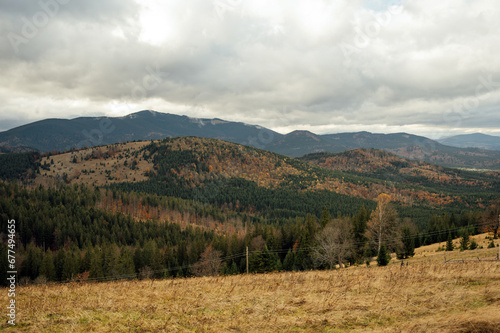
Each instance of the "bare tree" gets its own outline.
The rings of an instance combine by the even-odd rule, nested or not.
[[[480,230],[484,232],[490,232],[495,235],[500,234],[500,200],[498,200],[493,204],[482,214],[481,219],[481,225]]]
[[[325,264],[331,269],[333,269],[337,263],[342,267],[344,261],[352,252],[354,248],[354,236],[352,223],[348,217],[336,219],[326,225],[325,228],[316,235],[316,246],[312,253],[313,258],[316,264]]]
[[[213,249],[210,244],[206,249],[201,255],[200,260],[194,265],[193,269],[193,273],[197,276],[217,276],[220,272],[222,264],[221,255],[222,257],[222,252],[217,250]]]
[[[378,196],[377,201],[378,202],[376,210],[372,212],[370,219],[367,224],[367,228],[366,235],[371,242],[377,244],[377,254],[379,254],[383,241],[387,241],[390,240],[390,244],[386,244],[391,250],[395,248],[399,245],[400,239],[397,214],[390,204],[391,198],[389,195],[383,193]]]

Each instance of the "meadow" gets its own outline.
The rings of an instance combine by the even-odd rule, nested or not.
[[[264,274],[156,280],[127,280],[98,283],[74,283],[20,286],[17,291],[17,325],[13,328],[4,321],[0,327],[5,332],[345,332],[500,332],[500,261],[469,261],[444,263],[435,256],[430,258],[418,255],[403,267],[397,262],[385,267],[363,266],[324,271],[284,272]],[[484,258],[495,257],[497,248],[476,250],[475,254]],[[0,291],[0,304],[7,304],[7,288]],[[456,258],[461,252],[454,251]]]

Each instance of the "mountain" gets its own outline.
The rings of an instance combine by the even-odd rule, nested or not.
[[[12,150],[26,150],[30,148],[42,152],[55,151],[65,151],[75,148],[79,148],[137,140],[153,140],[167,137],[190,136],[206,137],[225,140],[240,143],[247,143],[258,142],[258,138],[264,136],[278,138],[281,134],[261,127],[237,122],[231,122],[219,119],[202,119],[150,111],[145,110],[122,117],[82,117],[69,120],[63,119],[47,119],[22,126],[0,133],[0,146]]]
[[[68,120],[60,119],[48,119],[25,125],[0,133],[0,152],[35,150],[43,152],[60,151],[67,151],[71,149],[138,140],[154,140],[169,137],[193,136],[218,139],[251,146],[292,157],[297,157],[316,152],[330,152],[334,153],[361,148],[382,149],[402,157],[450,167],[500,170],[500,151],[472,148],[464,148],[452,147],[424,137],[405,133],[382,134],[363,132],[319,135],[306,131],[296,131],[283,135],[263,127],[218,119],[201,119],[149,111],[141,111],[122,117],[85,117]]]
[[[456,167],[478,169],[491,169],[496,170],[500,169],[500,152],[474,148],[460,148],[447,146],[425,137],[404,133],[382,134],[363,132],[318,135],[305,131],[295,131],[265,145],[263,149],[294,157],[299,157],[309,153],[320,152],[336,153],[355,149],[364,148],[382,149],[404,158],[450,167]]]
[[[334,142],[324,135],[318,135],[308,131],[299,131],[297,130],[276,139],[266,144],[261,148],[281,154],[293,157],[299,157],[310,153],[327,151],[330,152],[340,152],[352,148],[347,145],[343,144],[343,142]]]
[[[307,155],[299,160],[260,149],[219,140],[193,137],[180,137],[154,141],[132,142],[91,148],[43,157],[38,161],[41,170],[31,173],[36,175],[35,184],[51,185],[61,180],[69,184],[86,184],[100,187],[104,186],[123,191],[200,201],[216,207],[221,210],[231,210],[263,220],[279,220],[307,214],[316,214],[326,206],[333,212],[349,214],[364,206],[373,210],[377,196],[381,193],[389,194],[400,208],[402,216],[410,216],[416,221],[423,223],[433,214],[462,207],[482,207],[498,196],[500,186],[498,173],[478,173],[446,168],[401,158],[385,151],[370,149],[362,149],[334,154],[330,153],[318,153]]]
[[[326,169],[341,171],[350,174],[373,179],[378,179],[390,184],[398,184],[404,186],[424,186],[433,189],[434,192],[448,192],[456,190],[457,187],[470,185],[478,187],[472,191],[481,191],[481,188],[500,185],[495,179],[499,174],[493,171],[482,173],[476,173],[469,171],[444,167],[415,160],[405,159],[386,151],[370,148],[361,148],[339,153],[328,153],[326,152],[309,154],[299,158],[299,159]],[[448,188],[450,186],[456,189]]]
[[[493,136],[480,133],[470,134],[458,135],[437,140],[442,144],[455,147],[466,148],[477,148],[493,150],[500,150],[500,136]]]

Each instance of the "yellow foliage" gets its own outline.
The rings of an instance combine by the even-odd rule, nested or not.
[[[377,201],[382,203],[382,202],[386,203],[391,201],[392,199],[393,198],[389,195],[390,194],[382,193],[378,195],[377,200]]]

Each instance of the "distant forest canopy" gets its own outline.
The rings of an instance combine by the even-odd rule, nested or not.
[[[0,180],[19,180],[33,178],[35,177],[37,172],[40,165],[39,160],[40,154],[35,152],[28,152],[24,153],[12,153],[0,154]]]
[[[308,214],[304,217],[289,218],[287,223],[273,225],[253,222],[249,219],[245,221],[246,234],[219,234],[214,231],[188,225],[183,228],[177,224],[152,220],[137,221],[129,215],[96,208],[103,196],[113,196],[98,189],[92,189],[84,185],[76,186],[61,185],[57,188],[46,189],[41,186],[31,189],[12,183],[0,182],[0,204],[1,230],[7,230],[8,218],[16,221],[16,246],[18,270],[23,281],[64,281],[77,278],[82,279],[106,280],[118,278],[184,276],[199,274],[197,267],[203,267],[203,258],[212,255],[220,265],[220,273],[237,274],[245,271],[245,247],[249,247],[251,252],[250,269],[257,272],[277,270],[302,270],[327,267],[315,262],[313,253],[319,233],[330,223],[344,216],[338,216],[333,219],[325,208],[316,215]],[[432,229],[421,233],[410,224],[400,223],[401,231],[398,239],[392,238],[384,239],[384,244],[402,257],[412,256],[412,249],[421,245],[446,240],[449,236],[456,237],[463,233],[472,234],[484,229],[493,209],[482,214],[469,212],[460,215],[448,214],[432,217],[435,221]],[[367,235],[371,212],[362,206],[354,215],[348,217],[352,226],[353,250],[345,260],[353,264],[362,262],[368,257],[376,255],[376,248]],[[6,259],[8,247],[3,233],[0,255]],[[7,272],[6,262],[3,258],[0,274]],[[2,284],[6,281],[1,275]],[[179,209],[191,209],[187,206]]]
[[[0,279],[4,284],[8,246],[6,234],[8,220],[16,220],[16,263],[23,281],[109,280],[118,278],[182,276],[243,273],[246,269],[245,248],[250,247],[250,271],[325,269],[340,263],[359,264],[380,253],[381,245],[401,258],[412,256],[415,247],[485,231],[499,232],[500,186],[498,174],[473,172],[444,168],[398,158],[391,154],[374,150],[363,150],[340,154],[313,154],[299,160],[254,148],[216,140],[190,137],[151,142],[133,153],[114,145],[108,150],[74,151],[56,166],[49,153],[41,157],[38,153],[0,154],[0,257]],[[42,171],[52,173],[68,164],[72,167],[86,159],[104,166],[108,180],[113,176],[110,161],[147,176],[142,181],[114,182],[101,187],[73,183],[79,175],[61,177],[51,186],[35,185]],[[328,235],[335,235],[345,246],[345,252],[329,255],[317,251]],[[374,224],[386,222],[384,232],[375,232]],[[144,161],[152,168],[139,171],[138,165]],[[354,168],[354,161],[364,161],[363,168]],[[382,209],[385,221],[376,220]]]

